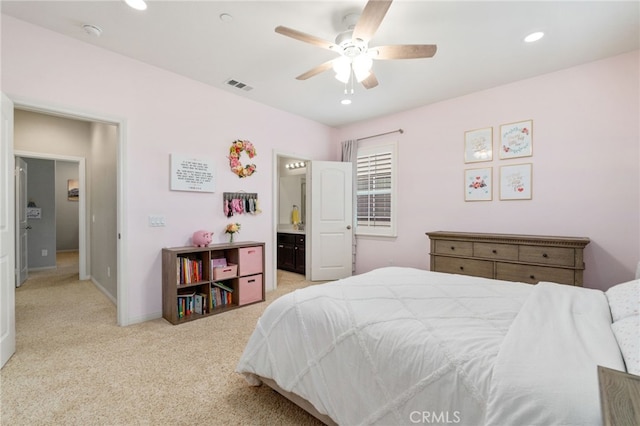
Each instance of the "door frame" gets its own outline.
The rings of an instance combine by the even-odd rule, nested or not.
[[[69,156],[45,153],[16,150],[14,148],[14,158],[20,157],[23,158],[31,158],[55,161],[64,161],[76,163],[78,167],[79,196],[78,205],[79,210],[78,221],[79,231],[78,229],[79,251],[79,280],[85,280],[90,279],[90,269],[87,263],[89,258],[87,250],[88,244],[88,236],[86,232],[86,214],[87,210],[86,197],[86,159],[82,157]]]
[[[307,162],[312,160],[309,158],[298,154],[285,152],[273,149],[272,158],[272,166],[274,171],[274,175],[272,191],[272,218],[273,222],[272,243],[272,252],[273,290],[277,289],[277,237],[279,221],[279,184],[280,174],[279,161],[281,157],[296,159]],[[306,238],[305,246],[305,253],[308,259],[312,254],[309,245],[309,238]],[[304,218],[305,227],[308,221],[310,213],[307,207],[306,212],[307,217]],[[307,268],[305,275],[306,280],[309,276],[309,271]],[[310,190],[307,184],[307,192]]]
[[[127,195],[126,187],[127,177],[127,162],[126,151],[127,123],[126,119],[119,117],[115,117],[88,111],[79,110],[17,97],[8,96],[14,104],[14,111],[17,109],[78,120],[114,125],[118,127],[118,136],[116,160],[117,192],[116,198],[117,230],[116,242],[117,282],[117,291],[116,304],[118,325],[125,326],[130,324],[128,313],[128,297],[124,283],[128,274],[126,233],[122,231],[127,229],[126,205]],[[83,186],[80,181],[80,200],[87,200],[82,195]],[[15,209],[15,197],[12,197],[10,208]]]
[[[28,165],[24,158],[15,156],[14,153],[14,185],[15,189],[14,196],[16,203],[16,210],[14,215],[15,221],[15,254],[14,258],[15,270],[15,287],[18,288],[28,279],[28,252],[23,260],[23,255],[28,249],[28,243],[24,242],[23,248],[23,238],[28,241],[28,219],[26,216],[27,203],[28,171]]]

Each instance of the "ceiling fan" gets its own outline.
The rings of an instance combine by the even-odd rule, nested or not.
[[[336,58],[326,62],[296,77],[299,80],[305,80],[330,69],[336,71],[336,78],[344,83],[348,83],[352,76],[366,88],[370,89],[378,85],[378,81],[371,68],[374,60],[429,58],[435,55],[438,46],[430,44],[392,45],[372,47],[367,46],[373,37],[391,5],[392,0],[369,0],[359,17],[356,13],[345,17],[348,30],[338,34],[334,43],[287,27],[277,26],[274,32],[308,43],[333,51],[341,55]]]

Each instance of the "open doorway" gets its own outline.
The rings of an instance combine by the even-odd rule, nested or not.
[[[69,204],[78,214],[77,229],[70,231],[77,242],[79,280],[89,280],[117,306],[117,323],[124,325],[120,303],[119,281],[118,222],[119,218],[118,169],[120,145],[122,141],[119,124],[93,120],[89,118],[72,114],[49,111],[45,109],[20,108],[16,106],[14,113],[14,156],[23,158],[40,165],[49,162],[59,165],[53,169],[64,169],[70,166],[77,170],[77,177],[71,175],[57,178],[62,181],[57,184],[63,192],[64,199],[54,199],[47,204]],[[41,234],[37,245],[31,249],[37,259],[49,257],[51,263],[40,267],[56,267],[56,252],[73,249],[67,243],[56,239],[56,229],[70,216],[62,211],[57,213],[62,217],[55,217],[49,236],[55,240],[44,249]],[[45,202],[41,193],[38,197],[42,201],[31,199],[36,206]],[[49,215],[54,215],[57,210],[50,205],[47,210]],[[41,215],[47,214],[41,209]]]
[[[74,252],[79,266],[80,234],[84,235],[84,219],[87,214],[80,214],[80,210],[85,208],[86,203],[80,203],[79,188],[81,179],[84,188],[85,181],[84,172],[80,180],[80,169],[84,170],[84,159],[60,158],[55,159],[45,158],[47,154],[31,153],[22,153],[26,156],[16,155],[16,190],[15,194],[16,206],[16,239],[16,286],[22,285],[28,278],[29,272],[56,268],[56,257],[59,252]],[[84,267],[81,275],[78,267],[77,271],[82,279],[89,279]],[[81,256],[84,264],[88,253],[83,249]]]
[[[307,189],[306,184],[306,164],[311,160],[292,154],[274,153],[274,168],[276,175],[274,182],[274,236],[274,270],[275,288],[277,288],[278,281],[284,279],[291,281],[307,279],[306,269],[307,257],[312,254],[307,251],[306,234],[307,211],[306,206]]]

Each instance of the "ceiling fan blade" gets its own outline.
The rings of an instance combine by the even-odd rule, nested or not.
[[[323,72],[332,68],[333,62],[335,60],[330,60],[320,65],[315,67],[308,71],[296,77],[296,79],[301,80],[305,80]]]
[[[333,50],[337,48],[335,44],[331,42],[287,27],[281,26],[275,27],[275,32],[298,40],[318,46],[326,49]]]
[[[369,0],[364,9],[354,29],[353,38],[359,38],[366,42],[367,42],[372,38],[386,14],[393,0]]]
[[[434,56],[437,50],[437,45],[390,45],[388,46],[381,46],[370,48],[369,51],[376,50],[378,52],[377,56],[372,56],[373,59],[383,60],[390,59],[404,59],[425,58],[429,58]]]
[[[363,80],[362,79],[361,83],[366,89],[370,89],[375,87],[378,85],[378,81],[376,77],[372,71],[369,76]]]

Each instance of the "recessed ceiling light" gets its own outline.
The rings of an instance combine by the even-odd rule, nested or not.
[[[525,37],[524,41],[528,43],[534,42],[540,40],[544,35],[544,33],[542,32],[534,32]]]
[[[341,99],[341,104],[344,105],[350,105],[352,103],[351,99],[343,99],[342,101]]]
[[[227,13],[223,13],[219,15],[219,19],[224,22],[230,22],[233,20],[233,16]]]
[[[147,5],[145,1],[143,0],[125,0],[126,3],[131,7],[137,10],[145,10],[147,9]]]

